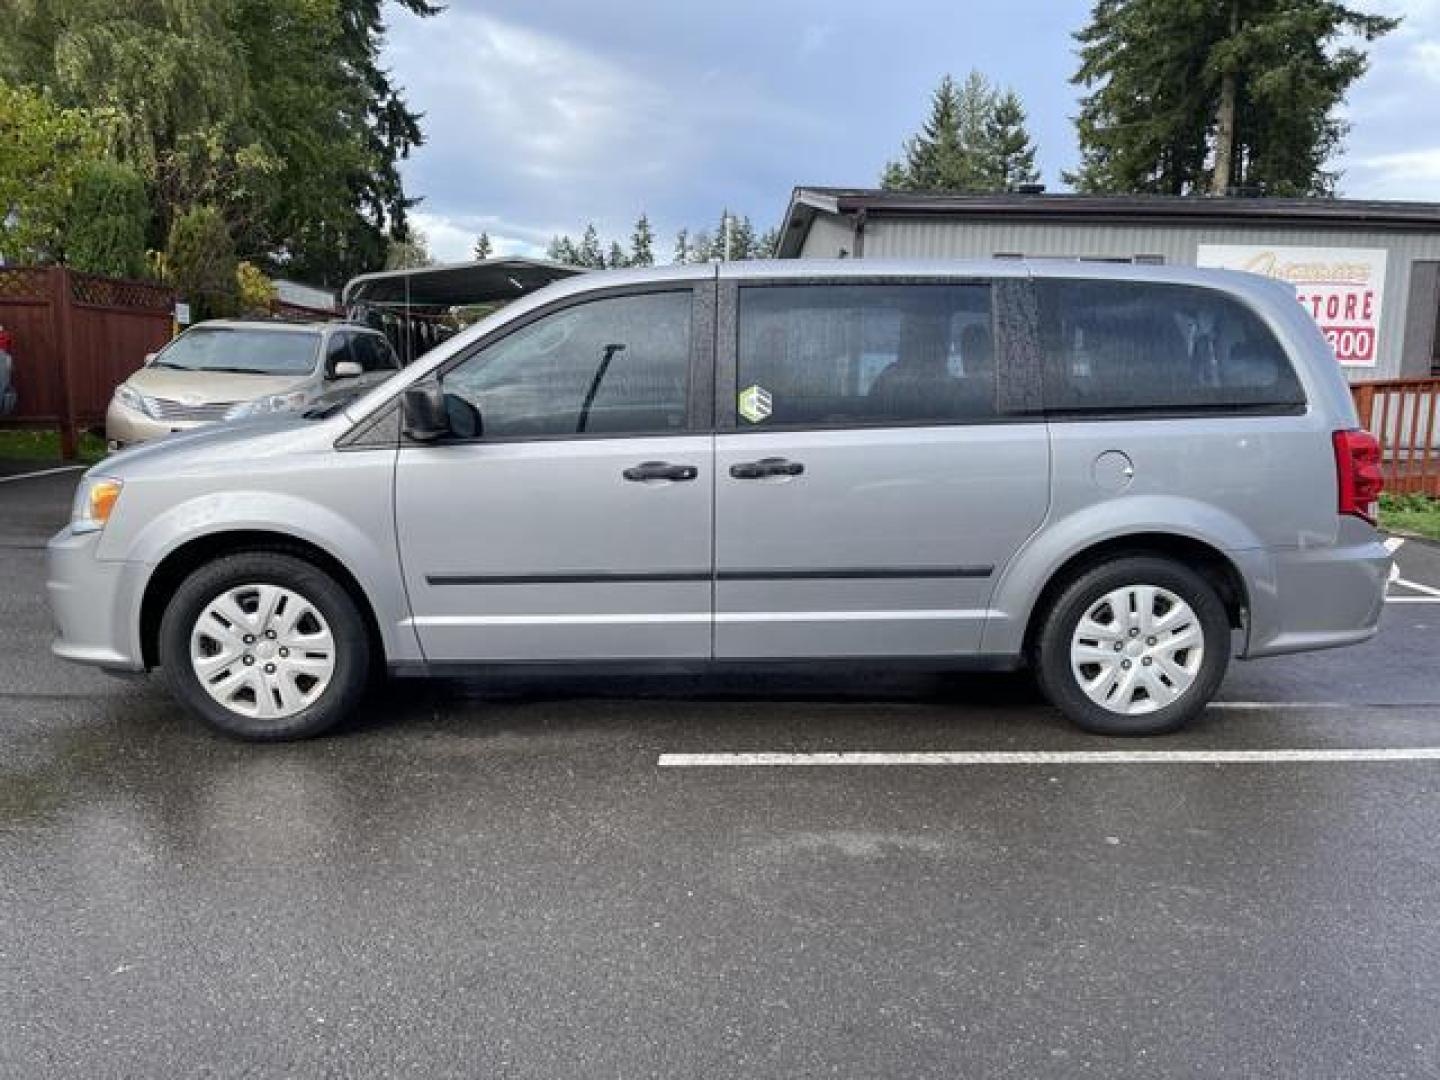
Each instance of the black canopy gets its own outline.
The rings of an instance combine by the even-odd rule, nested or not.
[[[357,276],[346,285],[342,295],[342,305],[348,310],[354,306],[397,308],[410,307],[432,311],[512,300],[561,278],[582,272],[579,268],[545,260],[516,257],[505,257],[473,262],[374,273]]]
[[[364,274],[349,281],[342,294],[342,306],[348,319],[381,329],[390,339],[405,364],[457,333],[465,325],[484,314],[559,279],[583,272],[578,268],[545,260],[516,257],[506,257],[473,262]]]

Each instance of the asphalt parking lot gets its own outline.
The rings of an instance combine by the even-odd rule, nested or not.
[[[1020,678],[768,677],[397,686],[377,696],[354,728],[312,743],[257,748],[224,741],[192,725],[154,682],[117,679],[50,659],[42,544],[64,519],[75,472],[0,483],[0,1076],[1054,1076],[1440,1076],[1440,761],[1419,751],[1440,749],[1440,591],[1440,549],[1407,542],[1381,636],[1361,648],[1233,666],[1219,704],[1186,734],[1137,744],[1073,732]],[[769,765],[661,755],[854,753],[960,753],[948,763]],[[1064,757],[1064,751],[1156,751],[1162,756],[1092,762]],[[1346,752],[1285,760],[1286,750]]]

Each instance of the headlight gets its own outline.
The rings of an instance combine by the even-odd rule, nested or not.
[[[148,399],[142,394],[127,384],[122,383],[116,388],[115,396],[124,406],[154,418],[154,413],[150,407]]]
[[[71,530],[76,534],[97,531],[103,528],[111,516],[120,495],[123,485],[121,480],[100,476],[85,476],[81,481],[77,489],[72,509]]]
[[[226,412],[225,418],[229,420],[290,411],[300,408],[308,402],[310,396],[307,391],[302,390],[282,394],[270,395],[236,405]]]

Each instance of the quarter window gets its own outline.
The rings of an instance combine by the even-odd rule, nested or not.
[[[443,376],[444,392],[478,410],[480,430],[487,437],[512,437],[660,433],[684,429],[687,419],[692,304],[690,291],[612,297],[581,303],[537,320],[472,356]]]
[[[748,286],[740,288],[736,410],[741,428],[793,425],[942,423],[990,418],[996,413],[996,373],[994,332],[989,287],[977,284],[889,285]]]
[[[1138,282],[1045,280],[1037,283],[1045,363],[1046,408],[1063,412],[1152,412],[1288,410],[1304,407],[1304,394],[1283,348],[1260,318],[1238,301],[1215,290],[1188,286]]]

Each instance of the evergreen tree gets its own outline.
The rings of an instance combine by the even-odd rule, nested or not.
[[[1040,175],[1035,163],[1036,151],[1025,127],[1026,113],[1018,97],[1013,91],[1007,90],[996,98],[993,109],[986,118],[982,137],[985,151],[983,156],[990,173],[988,178],[990,189],[1000,191],[1015,191],[1020,185],[1038,182]]]
[[[630,264],[623,250],[617,241],[611,241],[605,262],[606,268],[623,268],[629,266]]]
[[[654,237],[647,217],[643,212],[637,220],[632,234],[629,260],[629,265],[639,267],[645,267],[654,265],[653,243]]]
[[[80,271],[124,278],[140,278],[147,273],[146,234],[149,212],[143,180],[135,169],[109,160],[98,160],[85,165],[77,178],[64,240],[66,263]]]
[[[1076,34],[1081,62],[1074,81],[1087,89],[1077,122],[1081,153],[1080,169],[1065,178],[1087,192],[1223,193],[1235,189],[1291,196],[1332,194],[1338,177],[1324,167],[1340,147],[1347,127],[1336,114],[1348,88],[1365,72],[1369,60],[1359,42],[1372,42],[1395,28],[1399,20],[1371,15],[1334,0],[1256,0],[1178,4],[1170,0],[1096,0],[1089,24]]]
[[[756,242],[754,252],[754,259],[772,259],[778,257],[779,251],[780,232],[778,227],[771,227],[760,234]]]
[[[487,232],[482,231],[477,238],[473,247],[472,256],[475,261],[482,261],[487,259],[491,256],[492,250],[492,243]]]
[[[692,258],[692,249],[688,230],[682,227],[677,233],[673,252],[672,264],[681,265],[689,263]]]
[[[580,265],[578,254],[574,243],[568,235],[559,235],[552,238],[546,250],[546,257],[553,261],[567,265]]]
[[[711,261],[744,261],[754,257],[754,246],[755,240],[753,227],[748,216],[736,216],[727,210],[722,211],[719,226],[716,232],[710,254]]]
[[[592,222],[587,224],[586,228],[576,251],[576,265],[588,268],[600,269],[605,267],[605,255],[595,226]]]
[[[690,242],[688,262],[701,264],[713,261],[715,249],[711,234],[703,229],[696,232]]]
[[[237,278],[237,262],[233,242],[222,215],[214,207],[198,207],[176,218],[171,228],[165,259],[169,277],[181,299],[189,304],[193,321],[235,315],[239,308],[239,286]]]
[[[930,112],[920,132],[906,140],[901,160],[888,163],[882,177],[882,186],[897,190],[977,192],[1000,191],[1035,178],[1035,150],[1026,129],[1024,109],[1014,91],[998,91],[979,71],[972,71],[960,87],[947,74],[932,95]]]

